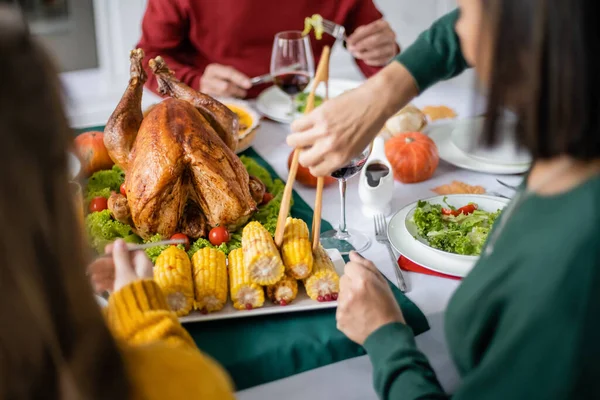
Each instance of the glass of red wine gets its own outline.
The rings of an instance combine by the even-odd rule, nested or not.
[[[290,97],[291,108],[288,117],[292,121],[296,112],[296,104],[295,99],[297,95],[303,92],[310,82],[314,74],[314,61],[310,41],[308,35],[302,35],[302,31],[286,31],[276,34],[273,46],[270,68],[270,74],[274,79],[275,85]]]
[[[372,242],[368,236],[361,232],[347,228],[346,223],[346,184],[347,180],[361,171],[365,164],[371,152],[371,143],[361,153],[344,166],[333,172],[331,176],[337,179],[339,183],[339,189],[341,200],[341,219],[337,230],[331,230],[321,234],[320,241],[324,248],[329,249],[334,248],[340,251],[341,255],[346,255],[353,250],[360,252],[366,250]]]

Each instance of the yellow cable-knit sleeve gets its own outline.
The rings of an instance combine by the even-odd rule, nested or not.
[[[180,347],[197,348],[193,340],[180,323],[176,315],[170,311],[163,293],[158,285],[153,280],[139,280],[124,287],[110,296],[106,314],[109,327],[117,339],[134,346],[152,343],[159,341]]]

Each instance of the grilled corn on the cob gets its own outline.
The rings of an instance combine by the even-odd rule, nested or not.
[[[282,279],[273,285],[267,286],[267,295],[270,300],[275,303],[282,305],[286,305],[293,301],[296,298],[298,290],[298,285],[297,280],[292,277],[288,275],[284,275]]]
[[[286,221],[284,234],[281,252],[283,261],[287,274],[296,279],[303,279],[308,277],[312,271],[313,263],[313,258],[308,228],[304,220],[288,217]]]
[[[319,246],[313,255],[314,259],[313,270],[310,276],[304,280],[304,283],[307,293],[311,299],[319,301],[327,301],[336,300],[339,290],[339,277],[330,258],[322,246]]]
[[[221,310],[224,306],[227,300],[227,270],[225,254],[218,250],[206,247],[201,249],[194,254],[192,261],[195,289],[195,300],[196,308],[204,312],[211,312]]]
[[[242,249],[235,249],[229,253],[228,259],[229,263],[229,277],[231,298],[236,309],[250,309],[262,307],[264,303],[264,291],[261,286],[251,281],[245,264],[243,258],[243,253]]]
[[[154,279],[161,288],[166,297],[169,307],[178,316],[185,316],[193,309],[194,301],[194,294],[191,263],[186,252],[174,246],[171,246],[161,252],[156,260],[154,270]]]
[[[250,278],[253,282],[262,285],[268,285],[273,284],[280,280],[284,273],[284,267],[278,250],[270,234],[259,222],[254,221],[247,224],[244,228],[242,234],[242,246],[244,258],[244,262],[247,266]]]

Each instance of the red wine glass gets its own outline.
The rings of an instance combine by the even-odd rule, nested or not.
[[[308,36],[299,31],[286,31],[276,34],[273,46],[270,68],[270,73],[277,87],[290,97],[290,111],[288,115],[289,120],[292,121],[296,112],[295,101],[296,96],[304,91],[314,75],[314,61],[310,41]]]
[[[372,242],[368,236],[361,232],[347,228],[346,221],[346,184],[347,180],[361,171],[365,164],[371,152],[371,143],[359,155],[352,159],[349,163],[333,172],[331,176],[337,179],[339,183],[339,189],[341,201],[341,217],[338,229],[325,232],[320,237],[321,244],[327,249],[336,248],[342,255],[346,255],[353,250],[360,252],[366,250]]]

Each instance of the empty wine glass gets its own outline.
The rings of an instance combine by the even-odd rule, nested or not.
[[[320,241],[324,248],[334,248],[340,251],[341,255],[346,255],[353,250],[360,252],[365,250],[370,246],[371,242],[370,238],[363,233],[355,230],[348,229],[346,223],[346,180],[360,172],[364,166],[371,152],[372,144],[369,144],[362,153],[352,159],[349,163],[335,171],[330,175],[338,180],[341,202],[341,219],[337,230],[331,230],[321,234]]]
[[[290,97],[290,110],[288,114],[289,121],[293,120],[295,113],[295,99],[298,94],[303,92],[308,85],[314,74],[314,61],[309,38],[307,35],[302,35],[302,31],[285,31],[276,34],[273,46],[270,68],[270,73],[273,78],[276,85],[279,88]]]

